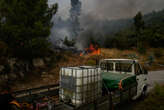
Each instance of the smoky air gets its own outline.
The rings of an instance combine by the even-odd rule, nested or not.
[[[52,20],[54,22],[54,26],[51,31],[51,41],[56,45],[60,44],[59,42],[63,40],[66,36],[70,39],[76,39],[77,43],[76,45],[78,48],[82,48],[86,46],[88,40],[88,36],[93,36],[97,38],[100,42],[103,42],[103,36],[107,34],[111,34],[116,32],[120,30],[126,26],[129,26],[132,22],[132,21],[128,19],[135,17],[136,13],[140,11],[144,14],[151,13],[149,12],[161,10],[164,6],[164,1],[162,0],[50,0],[49,3],[58,3],[59,5],[59,10],[57,14]]]

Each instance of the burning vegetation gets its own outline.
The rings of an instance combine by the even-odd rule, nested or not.
[[[97,46],[99,45],[96,45],[90,44],[89,48],[85,48],[85,49],[81,54],[80,52],[80,56],[86,55],[87,54],[92,56],[95,55],[100,55],[101,52],[99,47]]]

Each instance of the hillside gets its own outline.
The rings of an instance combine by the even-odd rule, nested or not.
[[[121,19],[115,20],[111,20],[107,21],[109,20],[102,22],[104,23],[104,27],[108,28],[109,31],[107,31],[113,33],[118,32],[123,29],[128,28],[133,25],[133,18],[129,18],[127,19]],[[163,23],[164,19],[164,9],[160,11],[154,11],[150,13],[143,15],[143,19],[144,19],[146,25],[149,26],[156,25],[160,26],[164,26],[164,21]]]
[[[135,31],[137,30],[136,29],[133,23],[128,27],[128,26],[119,31],[112,35],[110,34],[104,35],[105,39],[103,44],[102,42],[101,45],[102,47],[111,48],[125,49],[129,49],[136,48],[138,44],[138,40],[140,40],[140,44],[142,48],[141,47],[141,51],[146,51],[146,48],[152,48],[150,47],[157,48],[164,47],[164,43],[163,45],[164,39],[164,10],[161,11],[155,12],[154,12],[144,15],[143,15],[141,19],[143,19],[144,22],[143,27],[144,27],[140,33],[140,35],[138,36],[139,33]],[[130,23],[130,18],[129,21]]]
[[[45,69],[40,70],[35,70],[33,73],[33,75],[31,74],[26,75],[22,80],[18,80],[13,83],[14,84],[13,89],[15,90],[19,90],[29,88],[37,87],[45,85],[58,83],[59,79],[59,72],[61,67],[74,66],[90,65],[91,66],[96,65],[96,60],[98,60],[106,58],[133,58],[138,59],[141,64],[146,67],[149,71],[156,70],[163,70],[164,68],[164,61],[163,63],[164,57],[164,49],[162,49],[160,58],[157,53],[155,54],[153,54],[159,50],[160,49],[149,49],[145,55],[139,54],[135,49],[133,50],[125,50],[111,49],[101,48],[101,53],[99,56],[95,55],[86,54],[86,55],[81,56],[78,54],[73,54],[69,52],[63,52],[59,54],[63,56],[58,57],[59,59],[56,63],[55,61],[51,63],[51,67],[41,67]],[[40,72],[39,74],[36,72]],[[38,67],[37,69],[39,69]],[[29,81],[30,79],[30,83]]]

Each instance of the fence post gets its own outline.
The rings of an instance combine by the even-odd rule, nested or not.
[[[113,108],[112,95],[110,91],[109,93],[109,110],[112,110]]]
[[[97,101],[94,101],[94,110],[97,110]]]

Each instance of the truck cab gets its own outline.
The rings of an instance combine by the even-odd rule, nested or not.
[[[148,74],[146,69],[139,64],[138,60],[128,59],[104,59],[100,61],[99,66],[101,68],[101,72],[103,73],[106,72],[107,74],[111,74],[111,73],[117,76],[120,75],[124,75],[125,77],[130,76],[130,75],[135,76],[137,84],[137,90],[136,95],[131,98],[134,99],[134,100],[140,96],[145,95],[147,90],[147,84],[148,86],[147,78]],[[104,78],[106,77],[105,75]]]

